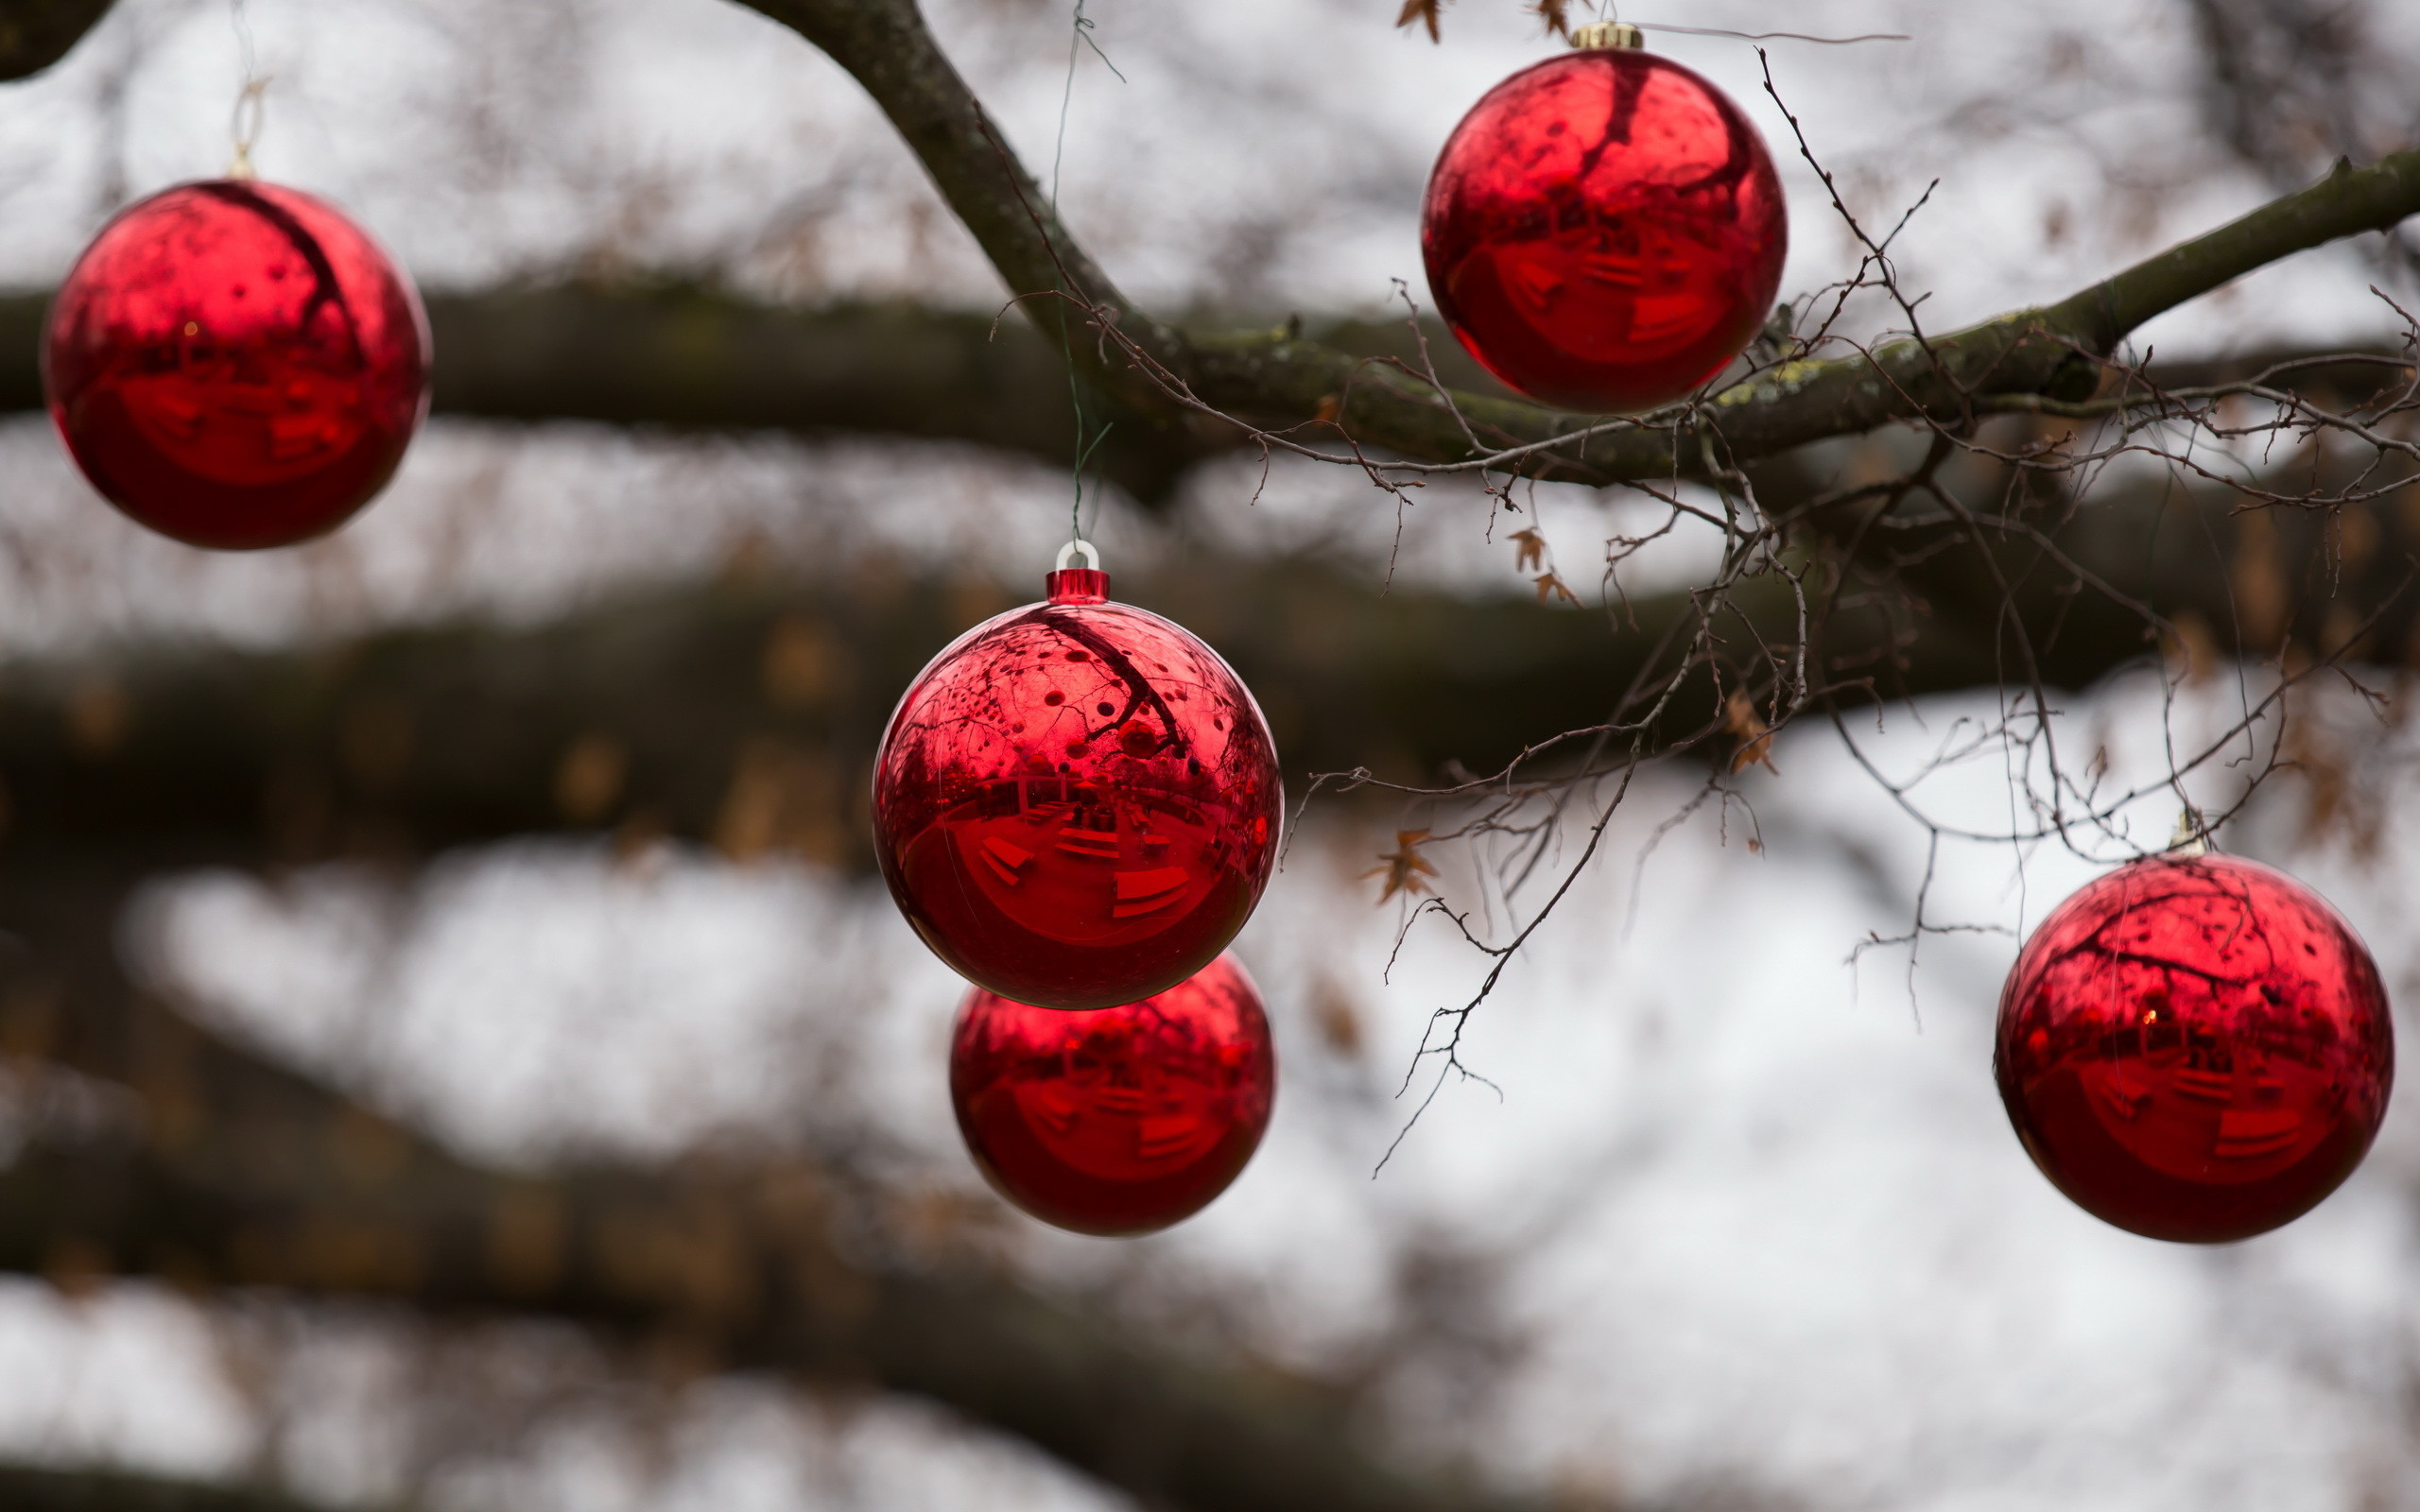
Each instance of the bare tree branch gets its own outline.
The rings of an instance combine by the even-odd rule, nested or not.
[[[581,420],[669,429],[786,431],[810,436],[858,434],[968,440],[1070,466],[1076,458],[1074,416],[1059,355],[1028,324],[904,304],[784,308],[703,287],[625,288],[572,286],[434,295],[428,301],[435,337],[435,412],[510,421]],[[1120,411],[1092,464],[1142,503],[1158,504],[1198,462],[1249,443],[1234,427],[1201,419],[1154,427]],[[1495,400],[1504,392],[1433,322],[1415,339],[1409,322],[1313,315],[1302,322],[1315,343],[1376,369],[1433,362],[1446,380]],[[2261,373],[2280,387],[2345,386],[2360,377],[2347,364],[2311,365],[2312,354],[2280,352],[2214,363],[2159,364],[2146,374],[2151,387],[2169,391],[2242,383]],[[0,411],[42,408],[38,356],[47,294],[0,295]]]
[[[677,429],[780,430],[813,436],[844,433],[969,440],[1071,466],[1077,457],[1074,414],[1061,355],[1026,322],[907,304],[782,308],[709,288],[567,286],[432,295],[427,301],[435,338],[434,409],[437,413],[517,421],[572,419]],[[1233,426],[1200,421],[1155,425],[1115,410],[1116,423],[1092,455],[1091,467],[1145,504],[1161,502],[1191,465],[1242,442]],[[38,355],[49,295],[0,295],[0,411],[43,407]],[[1320,318],[1309,325],[1332,345],[1371,357],[1400,357],[1414,350],[1401,322]],[[1491,382],[1455,348],[1446,365],[1463,382]]]
[[[0,707],[0,776],[9,812],[0,854],[21,847],[139,847],[164,868],[197,847],[248,865],[424,852],[523,833],[613,828],[709,840],[740,856],[779,849],[838,865],[863,865],[863,765],[896,694],[929,652],[1006,599],[927,579],[865,596],[841,584],[708,584],[613,603],[539,628],[471,625],[379,632],[344,647],[259,653],[155,644],[54,665],[18,663]],[[1693,593],[1615,598],[1607,617],[1529,602],[1419,592],[1311,563],[1189,557],[1181,572],[1120,575],[1121,596],[1175,615],[1206,635],[1258,689],[1292,771],[1355,771],[1409,786],[1518,763],[1542,774],[1575,764],[1630,689],[1681,662],[1699,668],[1643,732],[1649,750],[1721,736],[1730,689],[1767,689],[1760,647],[1808,644],[1808,695],[1853,703],[1997,683],[2029,675],[2074,688],[2158,651],[2158,623],[2185,623],[2200,655],[2331,657],[2350,648],[2361,660],[2398,664],[2416,653],[2420,599],[2402,592],[2420,546],[2394,494],[2323,512],[2237,513],[2229,490],[2141,485],[2043,526],[2014,517],[1994,524],[1989,556],[1956,545],[1970,527],[1945,512],[1927,522],[1892,513],[1888,490],[1828,490],[1776,465],[1758,475],[1759,498],[1794,529],[1840,543],[1841,605],[1809,633],[1789,579],[1773,574],[1733,586],[1712,641],[1685,651],[1704,609]],[[1958,486],[1982,497],[2008,489],[1984,460],[1954,465]],[[2014,623],[2031,648],[2030,669],[2011,665],[2005,632]]]
[[[172,866],[180,846],[231,849],[250,860],[290,864],[333,854],[408,854],[527,832],[619,826],[717,842],[736,854],[784,849],[839,865],[864,862],[863,769],[900,686],[972,618],[1010,605],[995,590],[927,578],[866,595],[846,583],[699,585],[610,604],[541,628],[468,625],[381,632],[344,647],[251,654],[188,645],[142,646],[54,667],[16,663],[0,712],[0,781],[8,792],[6,846],[147,846]],[[1513,599],[1473,602],[1304,562],[1240,561],[1197,553],[1177,573],[1119,575],[1120,596],[1176,614],[1206,635],[1252,679],[1294,767],[1367,767],[1401,780],[1425,780],[1451,761],[1503,762],[1531,740],[1599,716],[1659,627],[1687,610],[1683,596],[1637,604],[1638,634],[1611,638],[1600,617]]]
[[[813,41],[857,78],[895,125],[1019,301],[1078,305],[1070,349],[1095,378],[1134,408],[1163,416],[1228,415],[1270,427],[1332,425],[1357,443],[1412,458],[1451,462],[1554,442],[1506,463],[1509,471],[1599,483],[1703,472],[1702,435],[1734,463],[1908,418],[1960,419],[1981,395],[2084,396],[2100,383],[2101,359],[2143,321],[2256,267],[2345,235],[2390,229],[2420,209],[2420,150],[2393,155],[2363,170],[2343,166],[2319,182],[2048,307],[2015,311],[1933,341],[1904,340],[1843,360],[1789,363],[1734,385],[1664,423],[1614,426],[1514,400],[1445,393],[1403,368],[1372,363],[1280,331],[1192,335],[1134,311],[1044,205],[1034,183],[933,38],[912,0],[741,0]],[[1046,308],[1031,310],[1054,337],[1058,323]]]
[[[242,1486],[221,1486],[103,1469],[65,1469],[19,1465],[0,1465],[0,1504],[17,1512],[317,1512],[309,1504],[267,1488]]]

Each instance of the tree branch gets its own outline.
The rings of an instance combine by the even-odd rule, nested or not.
[[[893,699],[927,656],[1006,596],[930,578],[870,594],[838,584],[705,584],[608,604],[540,628],[465,625],[381,631],[344,647],[258,653],[156,644],[56,665],[19,664],[0,703],[1,847],[137,846],[163,868],[196,850],[248,865],[415,854],[530,832],[612,829],[708,840],[741,857],[773,850],[862,867],[864,765]],[[2345,507],[2341,520],[2301,509],[2239,514],[2223,490],[2170,498],[2150,487],[2103,500],[2034,537],[2014,521],[1981,547],[1939,550],[1943,524],[1868,530],[1867,558],[1897,571],[1840,598],[1810,647],[1816,686],[1887,698],[2004,682],[1999,616],[2014,608],[2051,682],[2079,687],[2156,649],[2137,606],[2199,624],[2212,654],[2335,656],[2352,625],[2385,610],[2357,654],[2393,663],[2419,654],[2420,595],[2401,592],[2420,543],[2391,499]],[[1701,610],[1685,592],[1618,601],[1611,614],[1410,590],[1315,564],[1195,556],[1167,575],[1119,574],[1119,595],[1190,624],[1243,672],[1269,712],[1294,782],[1308,771],[1366,769],[1390,782],[1430,783],[1457,767],[1488,772],[1562,732],[1599,725]],[[1755,646],[1796,644],[1798,610],[1786,580],[1765,576],[1731,589],[1715,651],[1753,666]],[[1756,479],[1765,507],[1846,542],[1864,518],[1777,463]],[[1703,731],[1713,691],[1696,685],[1666,715],[1648,749]],[[1966,497],[1994,498],[2005,485],[1978,470],[1958,481]],[[2012,605],[1991,584],[1985,547],[2018,592]],[[2257,612],[2237,595],[2259,583]]]
[[[1097,325],[1093,344],[1075,340],[1078,358],[1130,406],[1168,419],[1214,410],[1270,427],[1334,425],[1357,443],[1417,459],[1455,463],[1488,454],[1472,448],[1462,419],[1494,449],[1563,442],[1509,466],[1512,472],[1600,483],[1698,472],[1701,434],[1734,463],[1912,418],[1961,419],[1978,395],[2088,393],[2100,378],[2097,362],[2142,322],[2231,279],[2297,251],[2364,231],[2386,231],[2420,210],[2420,149],[2394,155],[2366,169],[2342,168],[2320,182],[2048,307],[2015,311],[1927,343],[1905,339],[1847,360],[1790,363],[1734,385],[1669,425],[1626,427],[1569,440],[1600,421],[1513,400],[1443,393],[1413,375],[1279,332],[1192,334],[1140,318],[1043,205],[1031,180],[931,36],[913,0],[740,0],[804,35],[856,77],[891,120],[1020,301],[1063,289]]]
[[[510,421],[578,420],[680,430],[776,430],[814,437],[847,434],[974,441],[1066,467],[1077,459],[1075,418],[1060,356],[1026,323],[905,304],[784,308],[708,288],[567,286],[434,295],[428,301],[435,335],[434,407],[441,414]],[[1166,501],[1188,469],[1244,441],[1235,427],[1197,418],[1188,423],[1115,425],[1093,455],[1099,472],[1149,506]],[[39,351],[47,294],[0,295],[0,412],[43,408]],[[1405,320],[1309,318],[1310,346],[1343,353],[1366,374],[1383,375],[1419,359],[1418,344]],[[1430,354],[1445,381],[1468,387],[1458,401],[1483,421],[1507,396],[1435,322],[1423,321]],[[2159,390],[2240,379],[2292,355],[2283,352],[2220,363],[2161,364],[2145,376]],[[2376,372],[2303,369],[2280,383],[2347,387]]]
[[[1162,423],[1181,423],[1188,418],[1164,402],[1141,373],[1126,363],[1108,361],[1098,327],[1109,324],[1162,364],[1184,364],[1186,345],[1175,329],[1142,316],[1062,225],[1036,181],[1008,146],[1005,137],[944,55],[913,3],[869,3],[865,0],[740,0],[804,36],[839,63],[868,91],[922,163],[946,202],[972,233],[1036,327],[1133,413]]]
[[[24,78],[42,72],[60,60],[110,10],[114,0],[7,0],[0,4],[0,82]]]
[[[1069,466],[1077,459],[1075,417],[1061,356],[1025,322],[907,304],[779,307],[709,288],[564,286],[434,295],[427,300],[434,335],[434,410],[441,414],[518,421],[570,419],[675,429],[778,430],[811,436],[864,434],[973,441]],[[1162,502],[1189,467],[1237,443],[1233,427],[1210,422],[1115,425],[1093,455],[1093,467],[1146,505]],[[0,294],[0,411],[43,408],[39,353],[48,294]],[[1325,318],[1313,324],[1329,343],[1368,356],[1409,356],[1414,346],[1402,322]],[[1446,369],[1472,383],[1491,382],[1464,358]],[[1440,326],[1430,335],[1453,360],[1461,356]]]
[[[16,1512],[318,1512],[314,1507],[269,1489],[242,1486],[220,1486],[106,1469],[65,1469],[20,1465],[0,1465],[0,1504]]]
[[[2420,148],[2391,154],[2369,167],[2356,169],[2344,159],[2318,181],[2259,208],[2231,223],[2155,255],[2043,311],[2048,330],[2101,355],[2112,352],[2125,336],[2152,318],[2257,268],[2325,243],[2368,232],[2388,232],[2420,210]]]
[[[418,853],[521,833],[614,826],[712,841],[739,855],[782,849],[843,866],[864,863],[863,770],[900,687],[968,622],[1011,604],[995,591],[928,578],[866,593],[848,584],[707,584],[628,599],[534,629],[474,624],[382,631],[346,646],[256,654],[176,644],[139,647],[60,666],[16,665],[0,710],[0,784],[6,784],[9,845],[151,847],[165,858],[197,845],[255,862],[298,863],[335,854]],[[1175,615],[1209,639],[1253,682],[1297,781],[1305,769],[1367,766],[1400,781],[1427,780],[1451,761],[1501,763],[1531,740],[1599,719],[1665,627],[1689,609],[1684,594],[1638,602],[1638,631],[1611,637],[1601,617],[1514,600],[1479,601],[1396,587],[1328,567],[1195,556],[1168,575],[1118,574],[1119,596]]]
[[[1461,421],[1493,451],[1553,443],[1509,465],[1512,471],[1599,484],[1700,471],[1703,437],[1735,463],[1919,416],[1958,420],[1977,397],[2087,393],[2100,377],[2095,363],[2147,319],[2257,267],[2342,236],[2390,229],[2420,209],[2420,150],[2394,154],[2365,169],[2342,166],[2317,183],[2054,304],[2005,315],[1924,345],[1905,340],[1848,360],[1791,363],[1722,389],[1694,413],[1570,439],[1603,422],[1482,391],[1439,390],[1397,364],[1282,331],[1184,332],[1140,313],[1066,231],[908,0],[740,0],[821,46],[869,90],[1053,348],[1067,351],[1124,413],[1110,459],[1129,487],[1154,497],[1176,464],[1228,438],[1217,414],[1266,427],[1332,427],[1357,444],[1434,463],[1477,457]],[[1009,353],[994,374],[958,369],[987,395],[1018,397],[942,413],[997,417],[957,425],[890,409],[863,420],[814,418],[868,407],[847,379],[877,359],[842,363],[825,387],[813,373],[780,369],[762,399],[679,396],[638,363],[548,412],[684,424],[702,408],[791,428],[856,424],[906,434],[1064,435],[1042,384],[1023,381],[1031,359]],[[0,16],[0,78],[22,77],[52,62],[107,10],[106,0],[12,0]],[[518,318],[544,339],[530,351],[604,351],[605,330],[585,337],[558,296],[531,296]],[[503,387],[513,359],[496,351],[486,387],[462,364],[460,406],[473,413],[525,414]],[[717,335],[760,357],[782,340],[779,317],[761,310]],[[612,328],[620,351],[666,351],[625,323]],[[441,319],[441,352],[465,335]]]

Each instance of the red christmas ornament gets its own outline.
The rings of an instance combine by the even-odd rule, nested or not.
[[[1427,183],[1421,240],[1430,288],[1441,314],[1474,357],[1507,384],[1545,403],[1590,412],[1648,409],[1684,396],[1720,371],[1760,329],[1772,308],[1788,248],[1786,203],[1764,141],[1737,107],[1710,82],[1677,62],[1637,50],[1634,29],[1592,26],[1580,34],[1586,45],[1512,75],[1483,96],[1449,137]]]
[[[2350,928],[2317,894],[2273,869],[2234,856],[2162,856],[2134,862],[2090,884],[2055,908],[2027,941],[2000,998],[1995,1062],[2002,1098],[2025,1148],[2050,1181],[2089,1212],[2149,1238],[2207,1243],[2238,1240],[2284,1225],[2324,1200],[2361,1160],[2386,1110],[2394,1069],[2389,1005],[2373,959]]]
[[[1004,1196],[1038,1219],[1084,1233],[1128,1236],[1166,1228],[1199,1211],[1224,1191],[1253,1156],[1270,1119],[1275,1086],[1275,1059],[1259,994],[1233,955],[1221,955],[1183,984],[1137,1003],[1081,1013],[1029,1006],[976,988],[964,999],[956,1024],[950,1062],[952,1097],[959,1127],[980,1169]]]
[[[380,248],[339,211],[310,195],[246,179],[178,185],[127,209],[102,231],[73,268],[50,312],[42,363],[50,413],[70,453],[95,488],[124,512],[150,528],[195,545],[240,550],[288,544],[333,529],[369,501],[390,477],[426,409],[430,335],[417,292]]]
[[[903,696],[876,755],[873,799],[875,851],[897,903],[926,943],[963,976],[1015,1002],[1060,1009],[1100,1009],[1132,1003],[1183,982],[1215,959],[1251,915],[1272,868],[1282,819],[1282,787],[1270,735],[1248,690],[1214,650],[1178,626],[1141,610],[1107,602],[1108,575],[1092,568],[1066,570],[1064,552],[1045,603],[1009,611],[971,629],[932,660]]]

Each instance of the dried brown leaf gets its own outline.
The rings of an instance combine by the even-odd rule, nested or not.
[[[2280,558],[2274,522],[2268,512],[2256,510],[2239,515],[2238,539],[2230,567],[2230,579],[2241,629],[2241,643],[2247,651],[2274,656],[2291,623],[2291,590]]]
[[[1724,731],[1741,739],[1742,743],[1733,757],[1730,768],[1735,774],[1759,763],[1778,776],[1778,769],[1771,756],[1772,730],[1745,692],[1734,691],[1726,700]]]
[[[1517,547],[1516,571],[1526,572],[1532,568],[1543,568],[1546,541],[1536,527],[1530,526],[1512,534],[1508,539]]]
[[[2200,684],[2218,670],[2222,654],[2216,635],[2205,619],[2189,609],[2178,611],[2163,635],[2163,647],[2176,676],[2187,684]]]
[[[1568,39],[1567,0],[1535,0],[1530,9],[1543,20],[1547,33]]]
[[[1406,0],[1395,24],[1398,28],[1407,27],[1417,22],[1424,24],[1433,43],[1441,41],[1440,18],[1444,0]]]
[[[1557,573],[1547,572],[1539,576],[1535,580],[1540,603],[1545,604],[1556,598],[1577,606],[1580,602],[1577,596],[1563,581]]]
[[[1397,831],[1395,850],[1379,855],[1381,866],[1364,873],[1364,877],[1383,877],[1387,880],[1379,902],[1381,906],[1401,892],[1414,897],[1434,892],[1426,880],[1439,875],[1438,870],[1419,853],[1419,847],[1429,839],[1431,832],[1426,829]]]

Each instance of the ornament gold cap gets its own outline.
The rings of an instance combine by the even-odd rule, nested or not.
[[[2203,816],[2193,806],[2186,805],[2180,813],[2171,843],[2166,854],[2185,860],[2208,855],[2211,850]]]
[[[1638,50],[1644,47],[1643,32],[1635,25],[1620,22],[1597,22],[1584,25],[1572,31],[1570,38],[1572,48],[1580,50]]]

